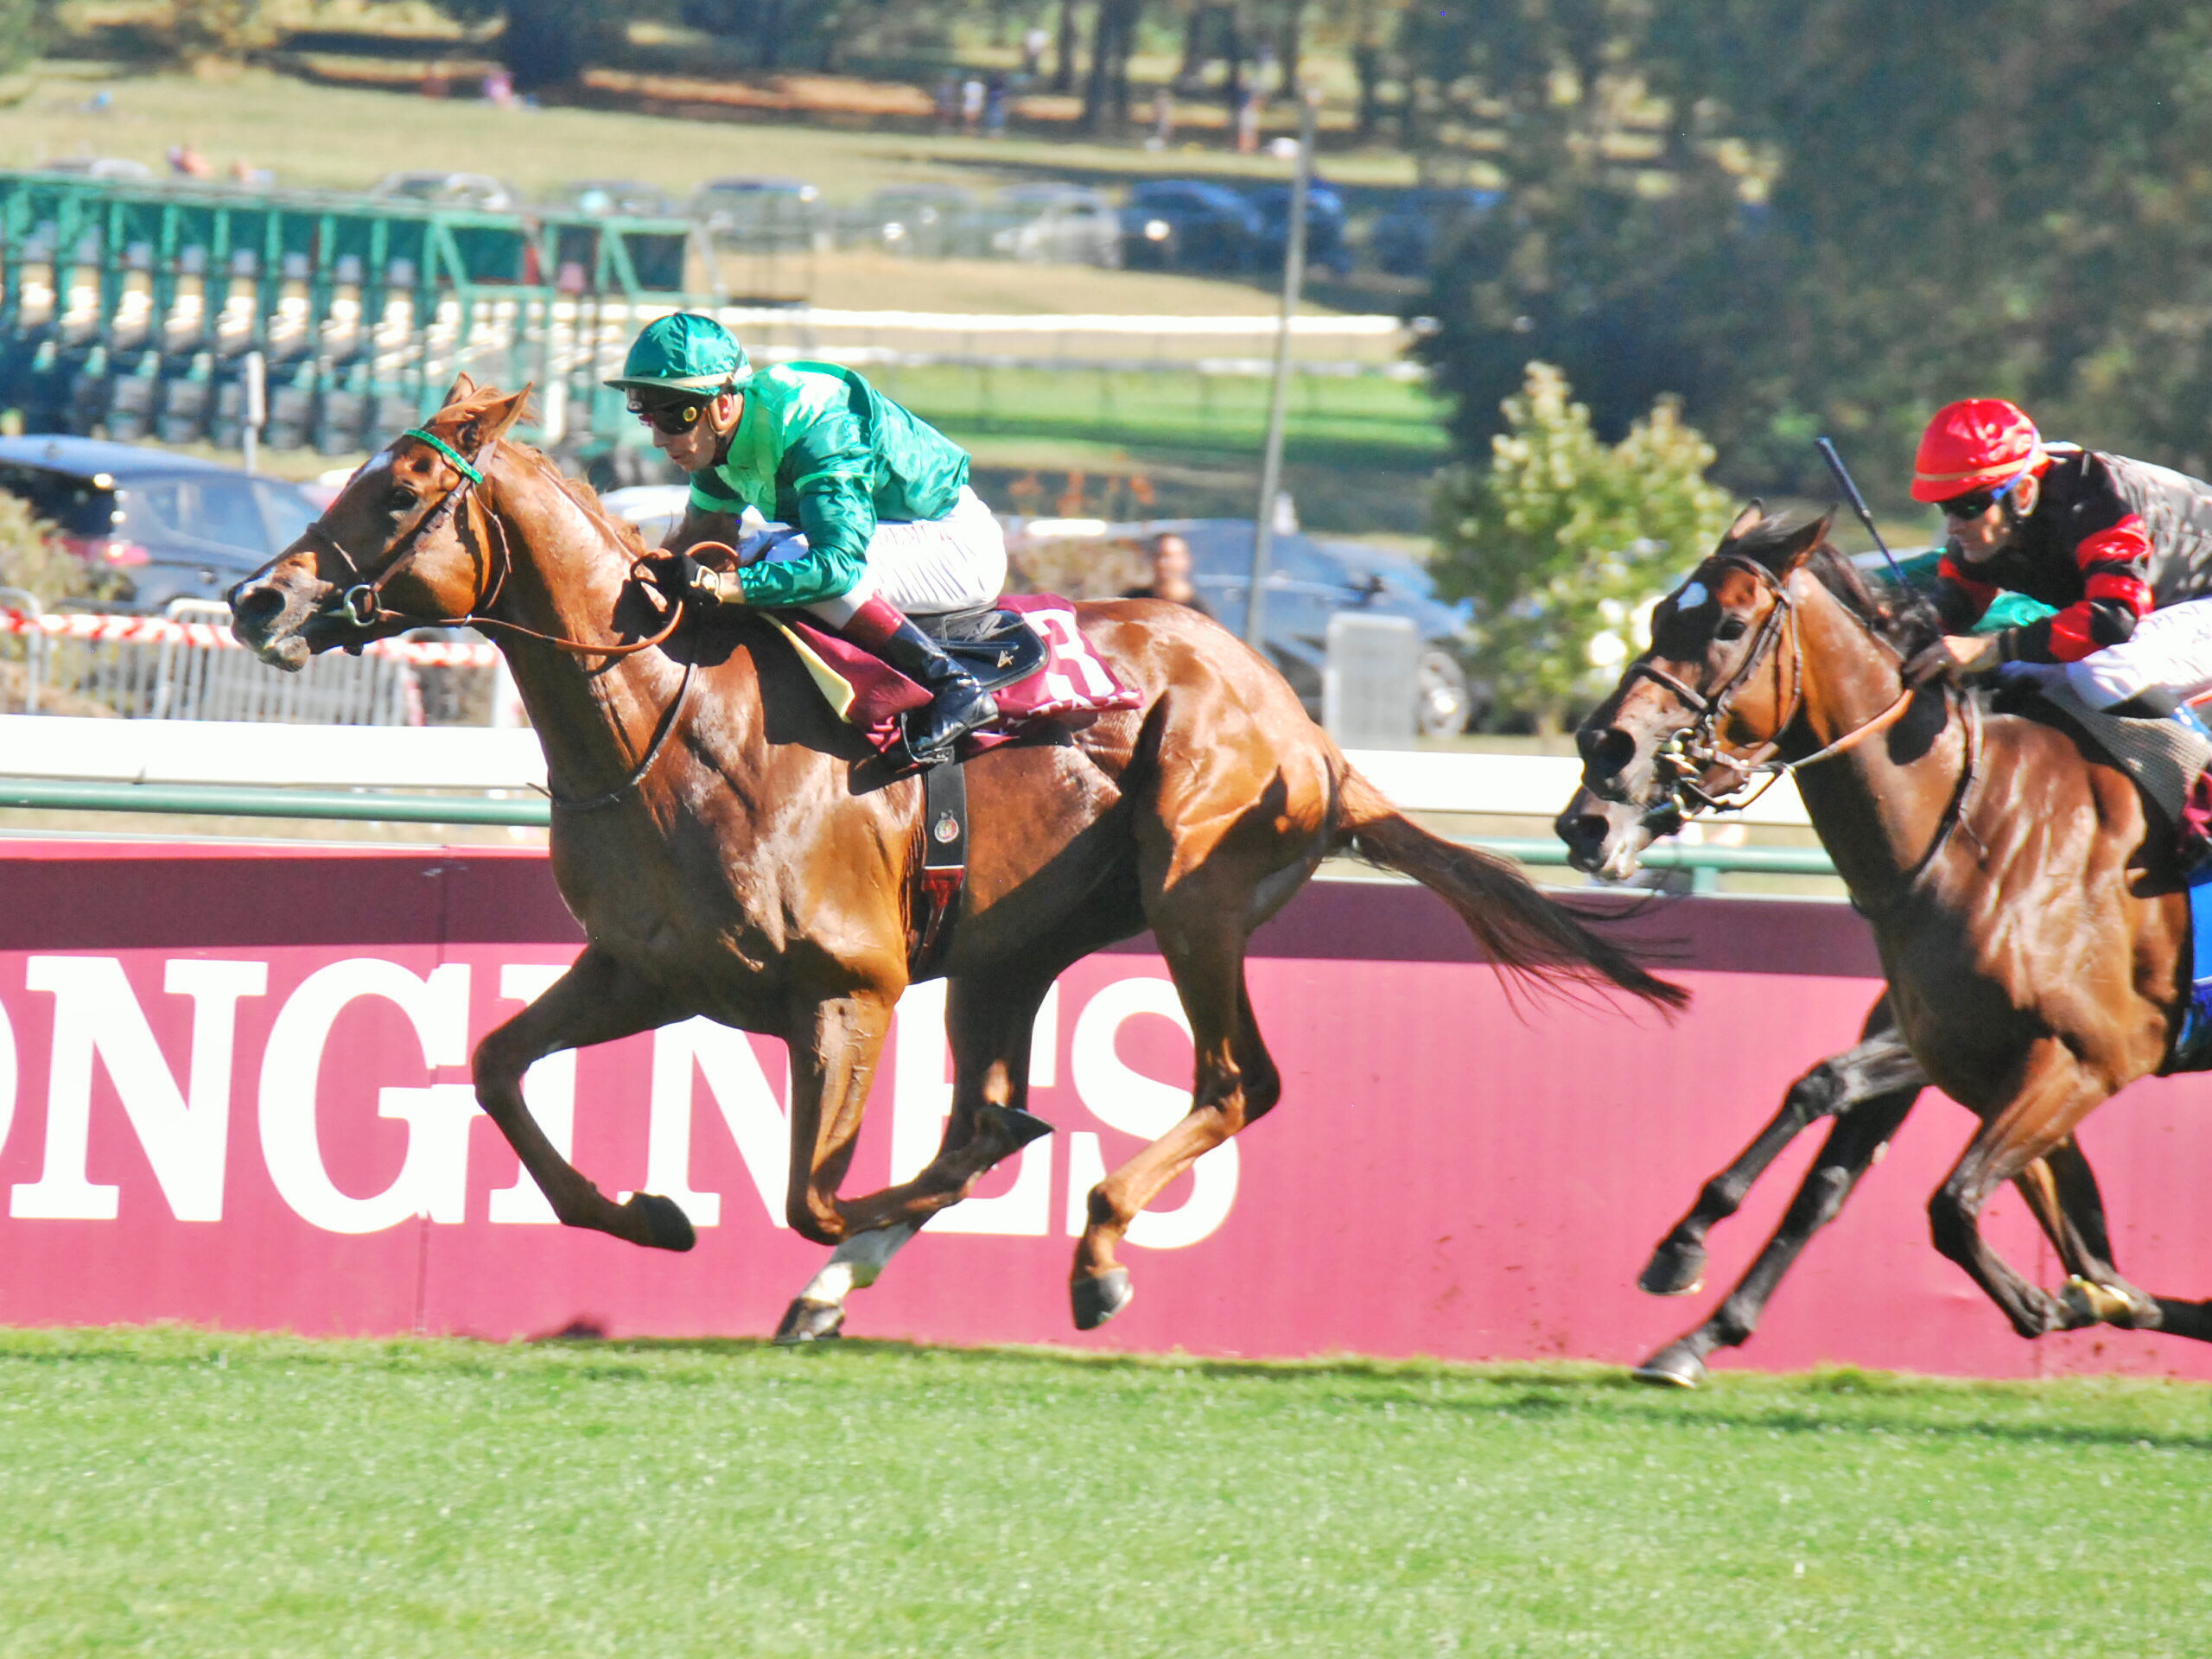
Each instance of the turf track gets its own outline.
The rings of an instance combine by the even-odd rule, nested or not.
[[[320,1343],[172,1331],[0,1334],[0,1655],[2200,1655],[2212,1649],[2212,1423],[2204,1388],[2124,1382],[1964,1386],[1839,1372],[1792,1379],[1730,1377],[1698,1396],[1647,1393],[1597,1369],[1133,1362],[1027,1351],[959,1352],[856,1344],[791,1354],[749,1344]]]

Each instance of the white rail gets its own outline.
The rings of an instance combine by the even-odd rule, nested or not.
[[[526,728],[294,726],[232,721],[156,721],[0,715],[0,776],[82,781],[375,789],[542,790],[546,781],[543,757],[534,733]],[[1350,759],[1401,807],[1415,811],[1548,818],[1563,809],[1577,786],[1580,763],[1567,757],[1357,750]],[[1809,822],[1793,786],[1784,780],[1743,816],[1753,824],[1802,826]]]

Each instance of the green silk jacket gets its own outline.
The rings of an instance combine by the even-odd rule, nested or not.
[[[738,514],[749,504],[771,521],[798,526],[807,536],[808,554],[790,563],[759,563],[743,569],[741,578],[746,602],[760,607],[800,607],[837,597],[855,586],[866,567],[867,550],[879,522],[934,521],[950,512],[969,478],[969,456],[929,425],[880,394],[859,373],[832,364],[798,362],[761,368],[743,389],[744,408],[722,461],[693,477],[689,504],[702,512]]]

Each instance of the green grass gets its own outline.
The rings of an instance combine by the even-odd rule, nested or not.
[[[1835,1372],[1794,1380],[1730,1376],[1698,1396],[1649,1394],[1603,1370],[1365,1363],[1273,1366],[850,1345],[791,1355],[747,1344],[488,1346],[451,1342],[328,1343],[173,1332],[0,1334],[0,1655],[423,1655],[1186,1656],[1268,1654],[2127,1656],[2201,1654],[2212,1573],[2212,1428],[2203,1388],[2136,1382],[1967,1386]]]

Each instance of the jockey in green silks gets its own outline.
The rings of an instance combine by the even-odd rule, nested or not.
[[[908,719],[908,747],[925,763],[948,757],[957,740],[996,716],[995,701],[908,617],[969,610],[994,602],[1003,587],[1007,563],[1001,527],[968,484],[969,455],[846,367],[808,361],[754,369],[734,336],[712,318],[679,312],[648,324],[629,350],[622,375],[607,383],[628,393],[630,409],[651,428],[653,444],[692,479],[686,513],[664,550],[679,556],[685,596],[699,605],[800,608],[923,686],[933,700]],[[740,569],[717,573],[689,558],[690,549],[710,541],[738,548]],[[776,528],[743,537],[739,519],[749,505]]]

